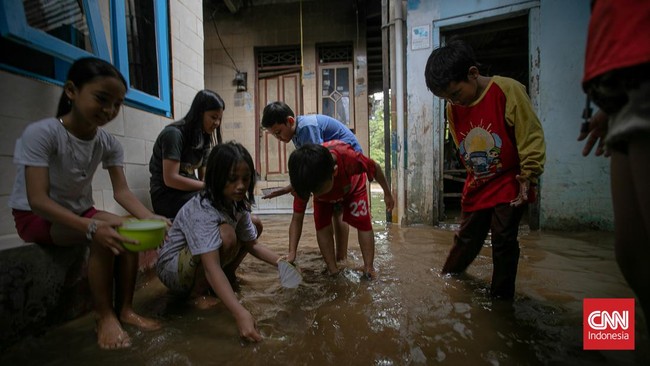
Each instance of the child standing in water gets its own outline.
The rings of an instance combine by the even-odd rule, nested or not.
[[[101,348],[108,349],[129,347],[131,343],[128,333],[122,328],[122,324],[131,324],[145,330],[160,329],[159,321],[135,314],[132,303],[138,264],[138,253],[125,251],[122,242],[138,243],[121,236],[115,229],[123,223],[123,217],[94,209],[91,181],[100,162],[110,175],[115,200],[136,218],[153,218],[166,219],[155,215],[142,204],[128,187],[123,168],[124,152],[118,140],[112,135],[100,128],[114,119],[118,114],[127,90],[125,79],[113,65],[96,58],[82,58],[73,63],[69,71],[55,118],[49,118],[30,124],[16,143],[14,158],[18,170],[9,205],[12,209],[18,234],[23,240],[44,245],[90,245],[90,256],[88,262],[88,279],[96,313],[98,343]]]
[[[448,101],[446,113],[453,139],[458,148],[467,171],[467,178],[463,188],[461,204],[462,208],[460,229],[454,238],[454,243],[441,272],[455,274],[464,272],[479,253],[489,231],[491,231],[493,258],[493,269],[491,295],[498,298],[513,299],[515,291],[515,282],[519,257],[518,228],[527,203],[534,200],[534,187],[543,171],[545,159],[545,146],[542,128],[523,85],[513,79],[497,76],[489,77],[481,75],[471,47],[461,40],[455,40],[440,48],[433,50],[427,62],[424,75],[427,87],[435,96]]]
[[[157,266],[157,273],[162,282],[171,290],[194,299],[197,306],[201,308],[215,306],[217,299],[208,295],[211,288],[234,316],[239,330],[240,336],[250,341],[260,341],[262,337],[256,328],[253,316],[238,300],[232,286],[237,268],[248,252],[263,261],[275,266],[280,257],[257,241],[258,233],[251,219],[250,207],[254,200],[254,191],[256,176],[252,159],[247,150],[240,144],[233,142],[216,145],[208,156],[204,189],[181,208],[174,221],[168,236],[160,250]]]

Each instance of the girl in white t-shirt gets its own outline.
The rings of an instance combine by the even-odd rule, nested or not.
[[[9,204],[12,210],[19,236],[26,241],[46,245],[66,246],[90,244],[90,256],[88,262],[88,279],[96,314],[98,345],[103,349],[128,348],[132,342],[121,324],[131,324],[145,330],[156,330],[162,325],[156,320],[136,314],[132,305],[139,254],[124,250],[123,242],[138,243],[123,237],[115,230],[125,220],[113,213],[95,210],[92,195],[92,180],[99,163],[109,172],[115,200],[132,215],[138,218],[157,218],[169,221],[165,218],[155,215],[142,204],[128,187],[123,168],[123,149],[115,137],[100,128],[114,119],[118,114],[127,90],[126,80],[114,66],[103,60],[91,57],[77,60],[72,64],[60,99],[56,118],[49,118],[30,124],[16,143],[14,158],[17,168],[16,180]]]

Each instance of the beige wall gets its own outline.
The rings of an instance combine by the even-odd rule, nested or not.
[[[0,102],[0,170],[4,173],[0,183],[0,236],[15,234],[13,219],[7,202],[12,189],[15,176],[15,168],[12,161],[15,142],[28,123],[54,115],[61,91],[59,86],[35,80],[0,70],[0,95],[4,95]],[[170,0],[170,31],[173,84],[173,109],[174,119],[181,118],[187,111],[196,92],[204,87],[203,36],[202,3],[198,1],[190,0]],[[117,118],[104,128],[117,137],[125,150],[125,173],[130,187],[140,200],[150,208],[148,163],[156,137],[163,126],[169,123],[172,119],[149,113],[125,105]],[[112,198],[111,184],[106,171],[99,168],[93,182],[93,194],[97,208],[120,214],[126,213]],[[108,0],[101,0],[103,12],[108,10]],[[109,22],[104,13],[104,22]]]
[[[256,63],[254,52],[254,47],[283,46],[299,46],[301,41],[300,28],[300,5],[297,3],[260,6],[240,10],[235,16],[226,10],[216,13],[214,21],[207,15],[204,23],[205,41],[205,86],[220,94],[226,102],[223,125],[224,140],[234,139],[240,142],[253,154],[260,154],[255,148],[259,133],[256,127],[256,110],[264,108],[256,103],[255,87]],[[350,41],[354,43],[355,55],[365,60],[365,26],[362,19],[359,25],[359,33],[358,38],[354,11],[350,0],[303,2],[303,114],[319,113],[317,105],[316,52],[315,47],[316,43]],[[367,70],[364,62],[358,63],[355,56],[354,67],[355,111],[356,134],[365,152],[368,152],[368,117]],[[248,92],[237,92],[233,80],[236,72],[234,64],[240,71],[248,73]],[[215,30],[215,22],[221,38],[221,42]]]

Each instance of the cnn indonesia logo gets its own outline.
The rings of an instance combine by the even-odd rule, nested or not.
[[[634,305],[634,298],[603,298],[601,299],[583,299],[583,350],[634,350]]]

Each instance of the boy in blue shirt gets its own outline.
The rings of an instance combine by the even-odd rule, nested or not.
[[[285,103],[281,101],[277,101],[268,104],[264,109],[261,125],[266,129],[275,137],[279,140],[286,143],[292,141],[297,149],[307,143],[320,144],[327,141],[338,140],[342,141],[352,146],[354,150],[363,153],[362,149],[356,137],[348,127],[341,122],[329,116],[320,114],[304,115],[296,117],[292,109]]]
[[[277,101],[269,103],[264,109],[261,125],[277,139],[285,143],[293,142],[297,150],[304,145],[310,143],[319,145],[327,141],[340,140],[351,146],[356,151],[363,153],[362,149],[356,137],[348,127],[339,121],[331,117],[319,114],[295,116],[293,110],[285,103],[281,101]],[[342,209],[336,208],[332,220],[336,244],[336,261],[346,260],[348,243],[349,225],[342,220]],[[264,200],[276,197],[292,192],[293,188],[289,185],[262,197]],[[298,218],[300,224],[300,232],[302,228],[303,211]]]

